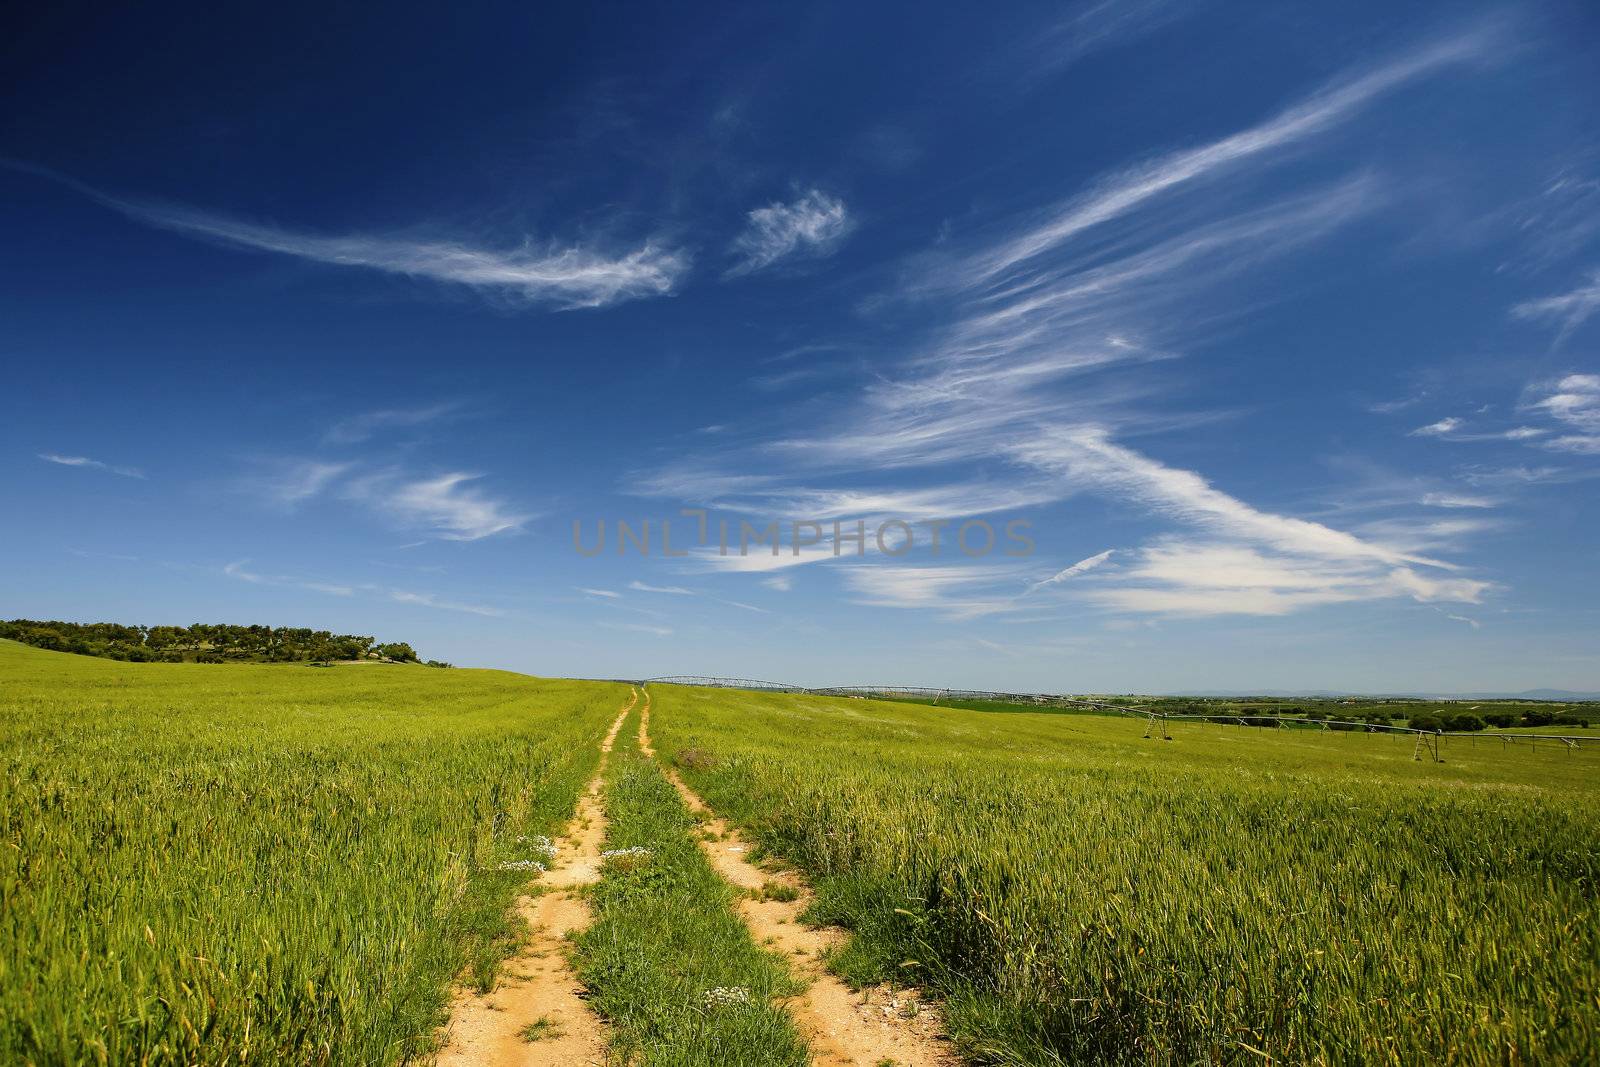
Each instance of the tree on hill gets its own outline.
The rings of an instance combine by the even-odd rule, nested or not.
[[[409,644],[400,642],[378,645],[372,636],[338,635],[325,630],[257,625],[197,624],[186,626],[133,626],[111,623],[76,623],[19,619],[0,623],[0,637],[45,649],[136,662],[297,662],[363,659],[378,656],[409,663],[421,658]]]

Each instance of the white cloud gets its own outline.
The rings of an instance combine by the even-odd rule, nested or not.
[[[39,453],[37,458],[54,464],[71,467],[103,470],[120,476],[138,479],[145,479],[144,473],[136,468],[111,464],[87,457],[52,453]]]
[[[222,573],[230,577],[253,584],[294,587],[337,596],[352,596],[356,590],[353,586],[341,584],[306,580],[287,576],[265,575],[247,570],[248,560],[240,560],[225,565],[222,569]]]
[[[631,623],[611,623],[603,622],[596,625],[609,629],[646,633],[661,637],[670,637],[674,631],[670,627]]]
[[[704,596],[700,591],[680,586],[657,586],[635,580],[630,582],[628,588],[636,591],[654,594],[697,597]],[[769,609],[739,601],[713,596],[705,596],[708,601],[755,613],[770,614]]]
[[[1542,428],[1520,426],[1505,430],[1483,431],[1464,431],[1465,420],[1455,417],[1448,417],[1414,430],[1408,436],[1435,437],[1456,442],[1525,441],[1545,436],[1550,431]]]
[[[1600,309],[1600,269],[1590,273],[1587,283],[1564,294],[1527,301],[1513,306],[1512,313],[1518,318],[1553,321],[1560,325],[1558,341],[1566,338]]]
[[[428,593],[419,593],[400,590],[391,590],[388,597],[395,602],[438,609],[472,614],[489,617],[501,617],[505,615],[504,611],[495,607],[444,600]]]
[[[1019,571],[1015,565],[966,563],[941,566],[904,566],[881,564],[851,568],[845,572],[849,586],[859,597],[856,603],[872,606],[930,611],[952,620],[969,619],[1016,610],[1016,596],[1003,591],[1004,586],[1013,585]]]
[[[1390,572],[1389,579],[1396,588],[1423,602],[1446,601],[1465,603],[1479,603],[1483,593],[1491,587],[1491,583],[1465,578],[1438,578],[1420,574],[1408,568],[1400,568]]]
[[[797,255],[816,257],[832,252],[852,228],[852,221],[844,202],[813,188],[793,202],[773,204],[748,212],[746,229],[733,243],[731,250],[741,260],[727,274],[742,275],[763,269],[780,260]]]
[[[346,487],[347,494],[353,499],[369,503],[407,525],[429,529],[445,540],[472,541],[507,532],[519,531],[532,516],[514,512],[507,503],[488,496],[470,484],[483,476],[470,473],[454,472],[418,480],[409,480],[388,474],[364,478]]]
[[[565,308],[599,307],[637,298],[670,294],[689,268],[687,254],[648,242],[628,252],[612,256],[582,247],[537,246],[531,243],[508,249],[477,248],[458,241],[425,241],[364,235],[320,236],[247,223],[189,209],[126,204],[126,214],[160,227],[201,236],[226,244],[279,253],[326,264],[360,267],[497,293],[528,302],[548,302]]]
[[[1453,433],[1463,425],[1463,420],[1456,417],[1447,417],[1427,425],[1419,427],[1411,432],[1409,436],[1446,436]]]
[[[292,510],[303,502],[321,494],[346,473],[355,468],[352,463],[311,460],[287,459],[269,463],[265,474],[248,479],[243,483],[246,490],[281,508]]]
[[[1172,0],[1099,0],[1093,3],[1074,5],[1064,19],[1044,28],[1030,27],[1028,36],[1007,52],[994,72],[1001,76],[1032,82],[1057,73],[1093,52],[1129,41],[1193,12],[1194,5]]]
[[[1570,374],[1559,380],[1550,394],[1537,402],[1532,406],[1542,409],[1558,420],[1576,429],[1589,433],[1600,433],[1600,374]]]
[[[1280,616],[1308,608],[1359,599],[1355,594],[1335,590],[1304,592],[1286,592],[1265,588],[1254,588],[1227,590],[1205,589],[1162,589],[1126,587],[1122,588],[1097,590],[1090,594],[1091,600],[1105,608],[1126,612],[1198,617],[1235,614],[1265,616]]]
[[[1584,455],[1600,454],[1600,435],[1564,435],[1550,440],[1546,446],[1552,450]]]
[[[1449,492],[1428,492],[1423,495],[1420,502],[1425,506],[1455,509],[1468,508],[1491,508],[1496,506],[1496,502],[1489,498]]]
[[[1057,584],[1087,572],[1099,566],[1111,557],[1115,551],[1109,549],[1094,555],[1083,559],[1061,570],[1049,577],[1034,583],[1027,588],[1026,593],[1031,593],[1048,585]]]
[[[1437,561],[1418,558],[1403,552],[1312,521],[1262,511],[1213,487],[1199,473],[1171,467],[1111,441],[1103,427],[1082,426],[1060,429],[1014,447],[1017,457],[1038,468],[1059,472],[1075,482],[1093,485],[1123,499],[1132,499],[1193,525],[1289,552],[1316,557],[1388,563],[1418,563],[1441,567]]]
[[[1493,34],[1485,30],[1449,38],[1327,87],[1262,123],[1201,147],[1176,152],[1113,177],[1094,190],[1071,201],[1049,221],[984,254],[971,265],[984,277],[992,277],[1055,247],[1087,229],[1116,218],[1164,192],[1250,158],[1260,156],[1304,140],[1350,118],[1378,98],[1412,80],[1447,66],[1480,58],[1493,42]]]
[[[1083,596],[1091,602],[1112,610],[1192,617],[1237,614],[1274,616],[1322,605],[1403,597],[1425,602],[1442,601],[1477,604],[1490,583],[1462,578],[1432,578],[1405,567],[1386,569],[1358,559],[1337,560],[1273,552],[1269,554],[1251,546],[1226,543],[1199,543],[1170,539],[1141,550],[1138,562],[1125,571],[1126,584],[1089,589]]]
[[[622,594],[614,591],[601,589],[581,587],[577,587],[577,591],[589,596],[594,597],[610,599],[618,599],[622,597]]]
[[[803,546],[796,552],[786,545],[776,556],[762,546],[752,545],[747,554],[739,555],[736,543],[730,545],[730,551],[723,555],[716,546],[689,551],[688,562],[699,569],[740,573],[763,573],[832,560],[858,558],[853,544],[843,548],[836,557],[831,543]],[[874,551],[870,534],[867,539],[868,552]]]
[[[1426,392],[1390,401],[1372,402],[1366,405],[1366,410],[1374,414],[1392,414],[1410,408],[1426,399]]]
[[[443,540],[472,541],[502,533],[520,531],[533,516],[516,510],[506,501],[492,497],[473,485],[482,475],[457,471],[424,478],[397,469],[373,470],[357,475],[359,463],[291,459],[266,462],[266,472],[243,479],[239,487],[273,505],[290,510],[317,496],[336,490],[340,498],[369,507],[406,527],[424,530]]]
[[[630,299],[670,294],[691,265],[686,252],[647,241],[627,251],[613,253],[579,245],[540,244],[529,239],[501,248],[477,247],[462,240],[362,234],[320,235],[249,222],[180,205],[118,198],[61,175],[37,167],[11,165],[70,187],[107,207],[149,225],[235,247],[271,252],[329,265],[367,268],[386,273],[459,285],[525,302],[549,303],[561,307],[598,307]]]
[[[428,424],[446,417],[459,410],[460,404],[445,403],[426,407],[407,409],[387,409],[361,413],[337,422],[324,434],[324,442],[333,445],[345,445],[361,443],[385,430],[410,428]]]
[[[658,594],[693,596],[698,595],[697,591],[679,586],[657,586],[634,580],[629,583],[628,588],[637,591]]]
[[[1392,576],[1413,568],[1458,569],[1396,544],[1255,506],[1216,487],[1197,471],[1170,466],[1123,443],[1129,436],[1196,427],[1222,413],[1151,409],[1152,381],[1123,371],[1182,355],[1181,348],[1222,337],[1239,301],[1217,300],[1219,283],[1285,255],[1369,212],[1386,197],[1383,181],[1371,174],[1239,210],[1244,194],[1218,186],[1165,210],[1151,210],[1161,195],[1251,161],[1260,164],[1331,129],[1414,78],[1489,54],[1494,34],[1485,30],[1455,37],[1350,76],[1279,112],[1275,118],[1198,149],[1169,153],[1148,165],[1109,175],[1040,222],[1010,226],[1003,236],[954,259],[929,257],[902,296],[923,299],[951,317],[945,327],[894,366],[879,362],[858,397],[759,446],[766,473],[751,476],[726,469],[726,450],[713,462],[679,461],[656,477],[654,490],[724,507],[783,514],[783,508],[931,512],[941,518],[1055,502],[1086,490],[1174,521],[1219,552],[1249,553],[1273,582],[1201,587],[1158,572],[1152,557],[1142,578],[1119,571],[1060,586],[1063,597],[1091,598],[1115,610],[1281,613],[1326,602],[1465,594],[1471,589]],[[868,604],[932,610],[952,619],[1039,610],[979,567],[907,567],[870,560],[831,570]],[[697,557],[708,564],[756,574],[834,558],[828,545],[800,556]],[[896,468],[930,472],[911,491],[847,488]]]
[[[1552,383],[1545,383],[1532,390],[1540,399],[1524,405],[1525,410],[1537,411],[1553,419],[1563,431],[1571,431],[1537,442],[1547,450],[1584,455],[1600,454],[1600,375],[1587,373],[1568,374]]]
[[[769,588],[779,592],[787,592],[792,590],[793,585],[792,578],[786,575],[779,575],[764,579],[760,583]]]

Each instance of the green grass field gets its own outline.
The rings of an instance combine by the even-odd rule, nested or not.
[[[807,875],[817,893],[811,917],[855,931],[830,966],[855,983],[913,983],[942,1000],[950,1034],[970,1063],[1594,1063],[1600,1047],[1600,752],[1503,746],[1491,737],[1447,739],[1442,763],[1413,760],[1413,741],[1396,736],[1175,723],[1166,741],[1133,718],[652,686],[654,744],[714,808]],[[0,644],[0,904],[0,1063],[386,1064],[430,1059],[453,980],[487,990],[518,935],[507,906],[529,882],[535,835],[556,833],[598,765],[597,744],[627,696],[627,686],[401,666],[127,664]],[[804,1064],[808,1053],[781,1005],[796,987],[780,962],[752,941],[696,844],[697,822],[634,739],[635,711],[607,765],[608,848],[640,848],[645,857],[607,864],[589,895],[595,924],[577,938],[575,963],[618,1055],[642,1065]]]
[[[655,687],[657,746],[669,757],[694,749],[681,771],[709,802],[808,873],[819,892],[815,916],[852,928],[857,936],[835,966],[860,982],[908,977],[945,994],[952,1031],[972,1058],[995,1063],[1167,1062],[1589,1063],[1600,1053],[1600,752],[1527,751],[1447,741],[1444,763],[1413,761],[1411,740],[1358,733],[1289,732],[1195,724],[1173,727],[1173,740],[1143,739],[1141,723],[1112,717],[972,711],[853,699]]]
[[[42,651],[0,641],[0,904],[0,1061],[9,1064],[147,1063],[384,1064],[415,1056],[429,1048],[452,976],[463,973],[483,984],[512,944],[505,906],[529,875],[497,866],[529,857],[516,837],[549,833],[567,817],[597,762],[596,743],[627,694],[624,686],[539,680],[501,672],[375,666],[317,669],[295,666],[136,665]]]

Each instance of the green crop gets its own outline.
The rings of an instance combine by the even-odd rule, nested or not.
[[[0,1063],[385,1064],[427,1052],[454,976],[485,986],[517,937],[506,908],[539,859],[536,838],[562,824],[596,765],[598,740],[627,695],[625,686],[539,680],[506,673],[399,667],[133,665],[0,645]]]
[[[1008,1064],[1249,1062],[1336,1063],[1594,1063],[1600,1056],[1600,760],[1595,752],[1531,751],[1447,741],[1443,763],[1413,761],[1411,739],[1358,733],[1291,732],[1200,724],[1173,725],[1173,741],[1145,737],[1140,721],[1099,716],[980,712],[865,700],[654,687],[656,740],[701,796],[809,874],[819,893],[810,917],[851,927],[856,935],[834,966],[853,981],[912,980],[944,995],[952,1034],[975,1062]]]

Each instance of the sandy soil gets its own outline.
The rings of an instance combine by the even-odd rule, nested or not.
[[[486,996],[459,989],[453,1000],[445,1044],[435,1060],[440,1067],[576,1067],[607,1064],[607,1039],[603,1025],[586,1006],[583,991],[571,969],[567,954],[566,935],[586,929],[592,920],[588,907],[577,891],[598,879],[605,828],[601,779],[598,773],[588,786],[564,835],[553,842],[557,853],[538,883],[543,892],[519,898],[517,908],[530,933],[522,952],[503,966],[498,986]],[[602,767],[627,714],[638,698],[635,690],[601,743]],[[538,1039],[530,1041],[522,1033],[532,1023],[541,1027]]]
[[[681,780],[671,767],[662,768],[690,809],[701,815],[703,827],[717,838],[701,844],[719,875],[737,888],[757,891],[774,883],[792,888],[799,895],[792,901],[741,899],[740,911],[755,941],[784,955],[790,962],[791,970],[810,987],[791,1007],[796,1023],[811,1045],[818,1067],[876,1067],[887,1059],[899,1067],[957,1067],[961,1062],[943,1035],[942,1021],[935,1007],[922,1001],[915,991],[884,986],[855,992],[826,970],[821,959],[827,950],[842,943],[849,934],[836,928],[809,928],[797,920],[811,898],[811,891],[793,871],[764,871],[747,860],[751,847],[727,822],[719,817]],[[649,695],[646,691],[640,726],[640,745],[647,755],[655,755],[647,742]]]

